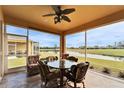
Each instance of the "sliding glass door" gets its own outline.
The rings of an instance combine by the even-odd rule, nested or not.
[[[26,48],[27,42],[26,37],[27,39],[27,30],[23,28],[13,26],[7,25],[6,28],[7,33],[8,45],[8,69],[13,68],[21,67],[26,66],[26,55],[27,51],[26,53],[27,49]]]
[[[27,52],[28,54],[28,56],[35,55],[40,55],[40,58],[45,58],[49,56],[57,56],[59,59],[60,53],[60,36],[58,35],[51,34],[35,30],[28,29],[28,30],[24,28],[12,26],[10,25],[6,25],[7,38],[8,46],[7,44],[8,50],[8,69],[13,68],[21,67],[26,66]]]

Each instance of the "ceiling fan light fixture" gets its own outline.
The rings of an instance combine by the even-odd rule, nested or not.
[[[54,23],[56,23],[54,24],[61,23],[62,20],[69,22],[71,22],[70,18],[66,16],[65,15],[69,14],[75,11],[75,10],[76,9],[72,8],[61,10],[61,6],[59,5],[52,5],[52,7],[55,13],[54,13],[43,15],[43,17],[50,16],[55,16],[54,19]]]

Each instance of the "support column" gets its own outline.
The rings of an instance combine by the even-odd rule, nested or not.
[[[14,46],[15,48],[15,57],[16,55],[17,47],[16,49],[17,45],[16,42]]]
[[[3,28],[3,55],[4,53],[3,58],[4,62],[3,63],[3,73],[7,73],[8,71],[8,39],[6,29],[6,25],[4,25]]]
[[[66,45],[65,35],[63,34],[61,34],[60,39],[60,58],[62,58],[62,54],[65,53]]]
[[[85,63],[87,60],[87,31],[85,31]]]
[[[2,60],[3,62],[2,57],[3,53],[2,52],[2,21],[0,21],[0,82],[2,79]]]
[[[29,52],[29,28],[27,28],[27,32],[26,43],[26,65],[28,61],[28,57],[30,53]]]

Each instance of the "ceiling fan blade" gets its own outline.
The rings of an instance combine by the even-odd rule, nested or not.
[[[64,20],[68,22],[72,22],[71,21],[68,17],[63,15],[62,18]]]
[[[61,9],[61,6],[59,5],[52,5],[52,7],[55,12],[55,13],[59,13]]]
[[[55,16],[57,14],[45,14],[47,15],[42,15],[43,17],[50,16]]]
[[[69,14],[75,11],[75,9],[73,8],[69,8],[71,9],[64,9],[62,12],[62,14]]]

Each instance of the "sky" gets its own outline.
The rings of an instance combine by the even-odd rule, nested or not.
[[[110,25],[104,26],[94,29],[88,30],[87,33],[87,45],[89,46],[93,46],[97,45],[102,46],[113,45],[116,43],[114,42],[124,41],[124,22],[118,22],[120,23],[115,23]],[[69,47],[75,47],[84,46],[85,42],[85,33],[83,32],[82,32],[75,34],[66,36],[66,45]]]
[[[56,44],[59,48],[60,43],[59,45],[60,37],[57,35],[55,35],[47,33],[41,32],[34,30],[29,30],[29,40],[35,41],[40,43],[38,44],[42,47],[54,47]],[[8,25],[7,26],[7,33],[18,34],[19,35],[23,35],[27,36],[27,30],[23,28],[16,27]]]
[[[104,26],[94,29],[88,30],[87,33],[87,45],[89,46],[93,46],[97,45],[102,46],[110,45],[114,45],[115,42],[124,41],[124,22],[118,22],[120,23],[115,23],[110,25]],[[57,35],[55,35],[43,32],[39,32],[35,30],[29,30],[29,39],[34,41],[39,42],[40,46],[43,47],[47,46],[48,47],[54,47],[56,44],[59,48],[60,41],[60,37]],[[69,35],[66,36],[66,46],[69,47],[75,47],[84,46],[85,42],[84,44],[85,38],[84,40],[85,36],[85,33],[83,32],[78,33]],[[7,33],[9,33],[21,35],[25,35],[27,34],[26,29],[12,26],[8,25],[7,26]]]

